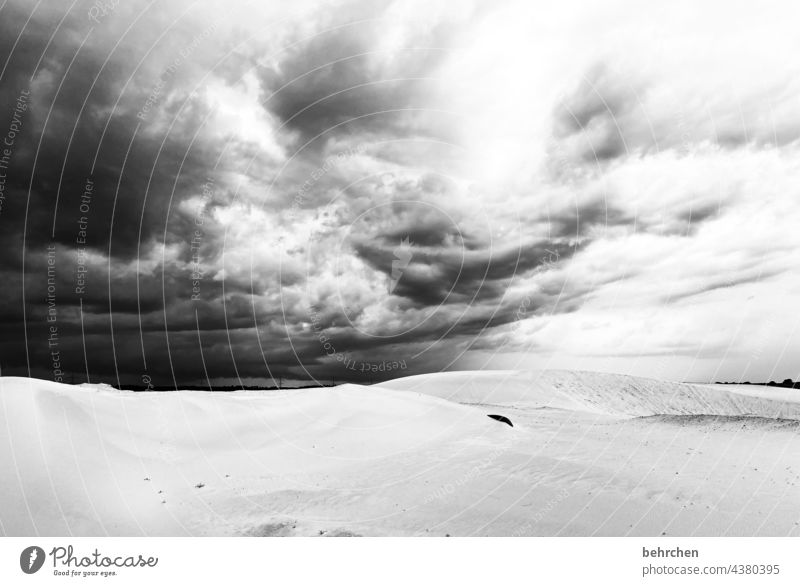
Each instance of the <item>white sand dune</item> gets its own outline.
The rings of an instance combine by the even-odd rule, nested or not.
[[[134,393],[87,385],[76,387],[32,379],[0,377],[0,532],[7,535],[621,535],[786,535],[798,533],[800,455],[800,392],[786,389],[685,385],[613,375],[570,372],[466,372],[407,377],[380,385],[263,392],[209,393],[198,392]],[[488,418],[487,414],[502,414],[513,420],[514,428]]]
[[[466,371],[407,377],[381,384],[383,388],[414,391],[462,403],[556,408],[624,416],[673,415],[695,415],[748,416],[770,418],[800,419],[800,392],[795,390],[744,385],[699,385],[669,382],[623,375],[589,372],[552,370],[527,372],[509,371],[477,372]]]

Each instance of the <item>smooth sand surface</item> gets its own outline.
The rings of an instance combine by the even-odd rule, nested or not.
[[[800,535],[800,390],[670,383],[618,375],[557,371],[531,372],[485,371],[432,374],[405,378],[374,386],[344,385],[335,388],[227,393],[184,392],[135,393],[94,385],[72,386],[26,378],[0,377],[0,533],[7,535],[668,535]],[[515,427],[488,418],[488,414],[505,415]]]

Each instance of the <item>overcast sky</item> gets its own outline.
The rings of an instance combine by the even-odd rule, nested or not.
[[[371,380],[446,369],[563,368],[620,372],[680,380],[778,380],[800,376],[800,156],[800,44],[795,3],[609,2],[550,2],[545,10],[526,0],[494,1],[226,2],[38,2],[9,0],[0,8],[0,205],[0,364],[4,373],[52,378],[58,369],[77,379],[174,384],[202,381]]]

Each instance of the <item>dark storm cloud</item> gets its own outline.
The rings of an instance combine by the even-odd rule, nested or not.
[[[518,289],[488,303],[471,303],[468,310],[448,305],[431,309],[430,317],[419,324],[406,324],[393,328],[389,326],[369,334],[350,327],[334,327],[330,318],[324,322],[325,340],[330,342],[335,352],[326,354],[316,338],[300,331],[293,336],[296,348],[304,348],[305,363],[311,371],[347,377],[347,369],[337,368],[331,356],[342,353],[355,361],[407,360],[409,370],[402,374],[410,374],[440,369],[446,364],[451,364],[465,351],[471,349],[500,349],[499,339],[507,338],[510,332],[508,327],[523,319],[555,313],[570,313],[579,309],[592,288],[591,284],[568,285],[563,279],[554,279],[549,286],[538,287],[526,292]],[[438,344],[434,341],[447,339],[448,344]],[[490,342],[482,336],[491,332]]]
[[[90,368],[108,373],[120,358],[107,341],[113,330],[120,343],[135,342],[131,360],[142,363],[138,321],[147,332],[164,328],[188,329],[184,316],[194,317],[194,309],[185,307],[192,294],[192,276],[183,265],[168,260],[148,270],[163,244],[185,250],[180,257],[186,262],[196,223],[177,212],[183,200],[200,195],[223,144],[208,144],[202,123],[210,109],[190,89],[203,72],[191,59],[203,52],[202,43],[213,43],[210,32],[199,30],[192,22],[170,19],[169,8],[120,6],[117,15],[93,30],[82,5],[65,15],[68,6],[40,5],[22,31],[29,14],[28,6],[13,3],[3,6],[0,22],[0,63],[8,61],[0,84],[1,128],[4,136],[21,94],[27,97],[10,156],[0,217],[0,266],[7,278],[0,297],[3,304],[3,367],[25,365],[25,353],[13,349],[28,337],[30,362],[38,372],[49,363],[44,299],[50,281],[56,294],[60,348],[74,371],[87,358]],[[203,233],[202,255],[205,262],[218,256],[217,232],[208,224]],[[219,300],[223,290],[211,272],[202,286],[206,300]],[[211,328],[224,326],[202,303],[198,311]],[[158,332],[147,336],[146,350],[159,353]],[[86,286],[77,293],[76,271],[86,269]],[[50,274],[45,260],[47,246],[53,246],[55,262]],[[230,312],[229,326],[241,322],[239,307]],[[88,336],[89,351],[84,357],[81,330]],[[226,185],[217,185],[216,199],[225,197]],[[158,44],[150,45],[163,31],[167,33]],[[142,270],[135,269],[136,259],[142,257]]]
[[[430,151],[399,142],[395,156],[358,153],[326,170],[325,156],[356,144],[440,136],[450,123],[420,118],[417,109],[434,102],[426,78],[435,77],[453,42],[454,29],[445,22],[400,30],[401,49],[381,53],[382,42],[393,23],[385,18],[390,2],[359,2],[320,7],[313,20],[285,33],[286,43],[268,58],[254,48],[236,52],[215,71],[210,68],[239,41],[238,32],[212,31],[180,18],[184,6],[124,4],[91,32],[85,5],[68,15],[56,31],[67,6],[41,5],[10,52],[30,12],[22,2],[4,6],[0,23],[0,61],[10,58],[0,88],[0,112],[12,113],[23,89],[31,94],[12,157],[0,221],[0,279],[0,346],[3,370],[53,377],[46,296],[51,286],[55,292],[60,359],[69,372],[139,383],[145,373],[163,384],[203,378],[332,375],[342,371],[320,340],[320,332],[359,361],[389,360],[425,351],[409,370],[439,368],[484,332],[517,321],[523,300],[529,315],[579,308],[589,289],[565,288],[563,276],[547,280],[525,298],[521,283],[561,267],[593,240],[597,227],[632,225],[635,219],[613,202],[599,197],[552,215],[549,238],[535,226],[523,226],[514,238],[492,236],[491,228],[475,228],[481,213],[464,207],[459,189],[429,172]],[[625,125],[618,125],[637,105],[626,85],[601,67],[556,110],[555,141],[577,161],[611,160],[624,154]],[[390,281],[399,245],[407,240],[412,251],[391,293],[359,292],[352,311],[339,307],[330,292],[345,275],[330,269],[331,249],[305,255],[311,246],[295,235],[318,226],[326,245],[349,230],[343,250],[359,269],[366,265]],[[311,177],[316,177],[288,226],[273,217]],[[358,320],[387,307],[395,313],[370,335],[358,328]],[[314,287],[323,301],[313,331],[304,303]],[[294,153],[294,167],[283,168],[283,147],[299,147],[323,132],[319,144]],[[341,206],[328,214],[319,208],[336,192]],[[397,180],[376,179],[377,166],[390,166]],[[233,119],[247,105],[244,126],[216,121]],[[86,269],[86,289],[77,292],[79,266]],[[356,227],[354,218],[370,210],[378,210]],[[54,246],[54,265],[48,265],[47,246]],[[277,242],[293,240],[286,255]],[[691,221],[707,218],[701,208]],[[255,126],[255,137],[241,137]],[[363,373],[344,373],[356,381]]]
[[[11,6],[12,15],[3,15],[2,54],[10,58],[0,93],[4,104],[11,104],[21,87],[31,89],[31,100],[24,119],[23,131],[15,144],[7,188],[10,195],[2,217],[4,246],[18,253],[24,232],[26,245],[35,248],[49,241],[75,246],[81,217],[86,219],[85,245],[124,260],[137,255],[141,243],[162,238],[167,226],[169,208],[194,192],[214,160],[196,148],[187,151],[189,137],[173,133],[155,136],[144,131],[134,134],[138,123],[145,131],[148,122],[136,117],[157,79],[136,71],[137,59],[125,51],[110,55],[108,46],[79,45],[89,30],[82,13],[69,14],[57,32],[33,19],[11,54],[12,30],[21,15]],[[50,21],[60,14],[54,10],[44,12]],[[182,105],[185,97],[178,93],[171,98]],[[16,262],[18,254],[9,254],[3,258]],[[123,80],[133,80],[122,94]],[[83,207],[88,189],[92,201]]]
[[[443,246],[448,243],[460,243],[465,240],[456,227],[448,219],[441,217],[432,218],[428,217],[413,221],[406,220],[404,225],[398,226],[385,234],[382,238],[386,244],[394,244],[407,238],[411,243],[424,247],[436,247]]]
[[[617,226],[636,226],[637,218],[623,209],[610,202],[605,198],[594,198],[575,206],[547,216],[546,220],[553,236],[580,239],[588,237],[594,228],[607,228]]]
[[[634,150],[643,146],[644,137],[636,126],[631,127],[630,119],[637,114],[644,89],[633,85],[632,81],[602,64],[598,64],[587,72],[574,90],[559,103],[554,113],[553,135],[556,143],[553,148],[553,158],[577,159],[581,163],[595,164],[607,162],[628,155]]]
[[[299,332],[292,336],[293,344],[303,358],[303,365],[312,372],[332,374],[352,380],[359,380],[358,372],[349,372],[340,364],[335,368],[338,355],[346,356],[348,361],[359,363],[378,363],[384,361],[407,361],[405,374],[440,368],[459,355],[462,342],[470,343],[484,331],[511,323],[518,318],[517,311],[520,300],[506,301],[496,306],[478,307],[467,315],[435,313],[422,323],[396,331],[385,331],[375,334],[367,334],[352,328],[329,328],[324,330],[324,341],[329,343],[327,351],[317,335]],[[437,344],[436,340],[449,340],[449,344]],[[527,300],[532,305],[538,305],[538,301]]]
[[[298,146],[317,139],[322,144],[337,134],[376,136],[391,134],[393,138],[423,131],[418,127],[412,130],[407,124],[413,113],[405,109],[422,108],[426,105],[421,98],[426,78],[447,54],[448,38],[452,32],[446,25],[440,25],[394,55],[392,66],[379,65],[389,56],[375,47],[391,23],[380,20],[382,13],[392,2],[382,1],[376,3],[352,2],[333,10],[322,10],[318,34],[310,38],[299,39],[281,55],[279,65],[261,68],[262,83],[267,94],[264,106],[284,123],[286,128],[299,134]]]
[[[541,241],[515,246],[502,245],[494,248],[487,244],[483,250],[469,251],[459,248],[423,248],[413,249],[413,255],[410,262],[403,272],[393,293],[423,306],[474,301],[488,301],[500,299],[514,277],[522,277],[539,267],[548,266],[555,262],[567,260],[576,252],[578,246],[567,242]],[[375,269],[391,277],[395,251],[381,242],[356,242],[355,252]]]
[[[554,238],[571,239],[579,242],[596,239],[616,228],[625,228],[630,232],[641,232],[665,235],[691,236],[706,223],[719,218],[725,207],[721,202],[702,202],[698,205],[678,206],[674,206],[662,211],[656,216],[640,214],[634,209],[628,210],[616,202],[615,198],[592,196],[574,206],[550,212],[546,217],[541,218],[548,234]]]

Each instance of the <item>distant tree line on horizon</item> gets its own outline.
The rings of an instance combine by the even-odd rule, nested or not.
[[[715,384],[731,384],[750,385],[765,386],[776,387],[791,388],[800,389],[800,380],[794,381],[791,379],[786,379],[781,382],[771,381],[767,383],[753,383],[748,381],[742,382],[718,382]]]

